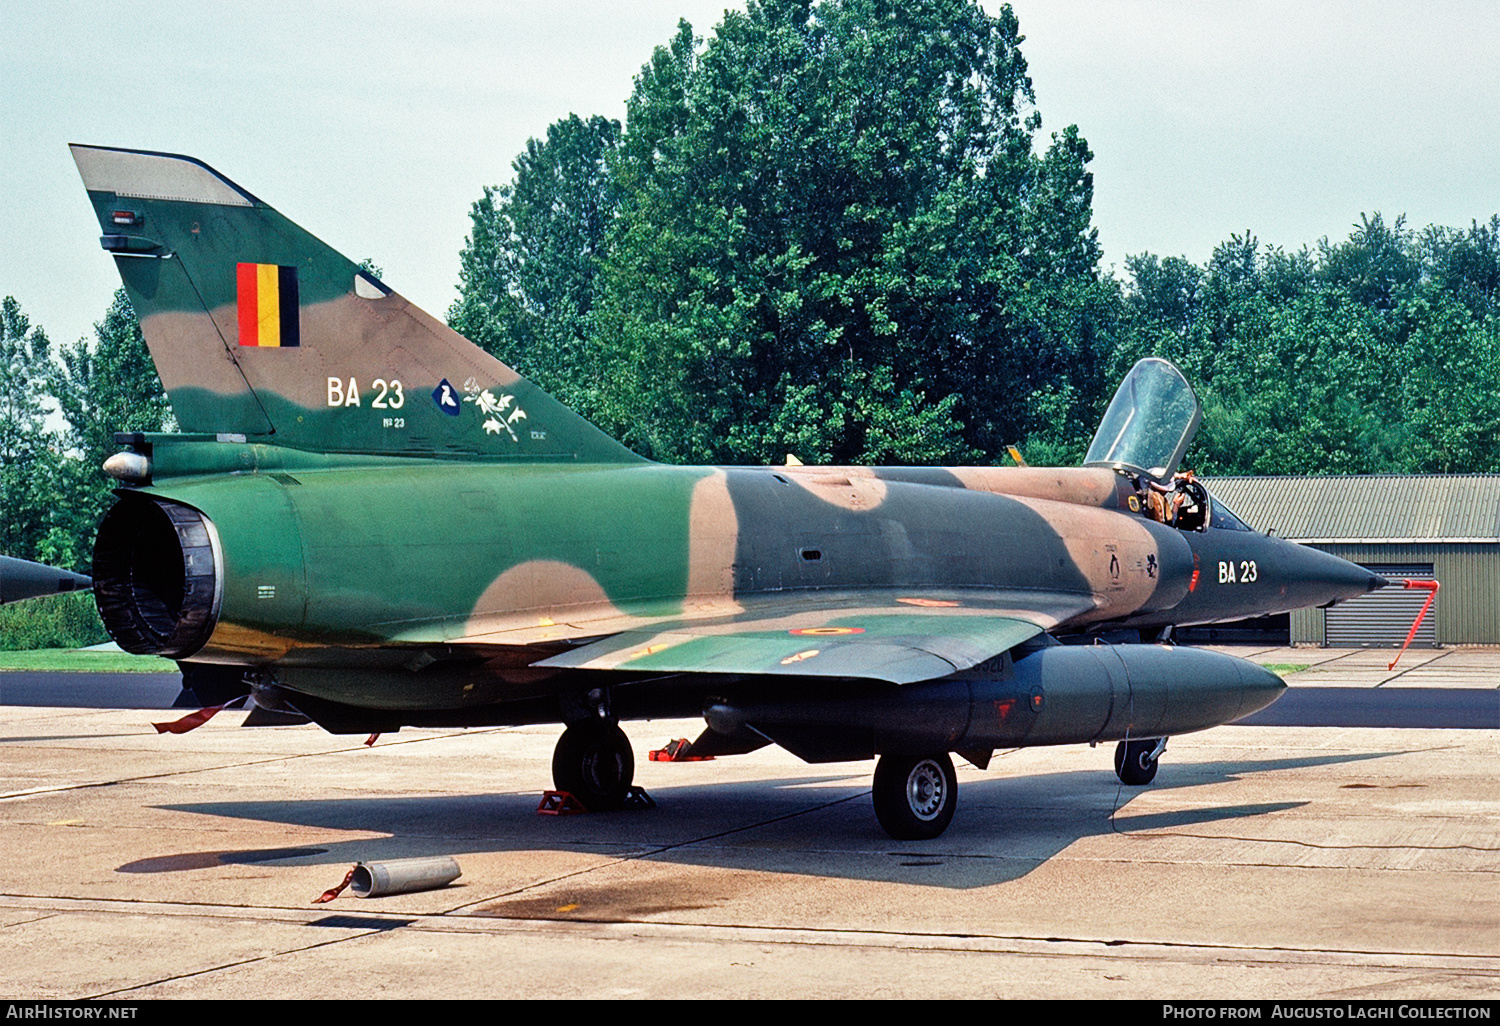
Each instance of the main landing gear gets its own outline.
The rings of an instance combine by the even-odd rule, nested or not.
[[[876,817],[889,836],[898,840],[928,840],[940,836],[952,821],[957,805],[957,779],[952,759],[946,752],[922,754],[888,753],[880,756],[874,773],[872,795]],[[629,740],[617,724],[608,720],[586,719],[567,727],[559,740],[552,760],[555,789],[572,794],[589,811],[617,810],[627,801],[633,780],[634,760]],[[1115,750],[1115,770],[1122,783],[1135,786],[1147,785],[1154,779],[1167,738],[1121,740]]]
[[[1157,772],[1160,757],[1166,746],[1166,737],[1120,741],[1115,749],[1114,764],[1116,773],[1122,783],[1134,786],[1141,786],[1151,783]]]
[[[935,838],[944,832],[955,814],[957,795],[957,778],[951,758],[945,753],[918,755],[889,753],[881,756],[875,769],[872,795],[877,818],[890,837],[900,840],[922,840]]]
[[[629,739],[616,723],[606,720],[588,719],[568,726],[558,741],[553,757],[553,778],[555,789],[571,794],[590,812],[615,810],[621,808],[629,794],[633,778],[634,762]]]

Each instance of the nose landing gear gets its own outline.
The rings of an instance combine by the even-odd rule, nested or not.
[[[1115,772],[1123,784],[1141,786],[1151,783],[1157,772],[1160,756],[1167,746],[1165,737],[1134,740],[1122,740],[1117,745],[1114,757]]]

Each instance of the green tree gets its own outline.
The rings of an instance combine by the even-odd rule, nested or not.
[[[1405,225],[1404,216],[1398,217],[1392,225],[1386,225],[1381,214],[1377,212],[1368,218],[1361,214],[1361,221],[1347,241],[1330,246],[1324,239],[1319,264],[1319,276],[1329,285],[1345,290],[1354,302],[1385,312],[1392,310],[1422,278],[1422,265],[1416,252],[1412,232]]]
[[[753,0],[744,12],[730,12],[705,43],[686,22],[640,71],[619,137],[601,119],[561,121],[517,159],[514,185],[488,191],[474,208],[459,300],[449,320],[648,455],[672,460],[758,462],[793,453],[808,461],[961,462],[1056,423],[1029,400],[1040,389],[1066,396],[1090,394],[1119,297],[1114,283],[1098,278],[1088,146],[1073,128],[1057,134],[1041,156],[1032,145],[1040,124],[1012,10],[989,16],[973,1]]]
[[[1208,473],[1478,472],[1500,470],[1500,326],[1490,309],[1500,277],[1495,220],[1464,232],[1432,227],[1419,234],[1376,213],[1362,218],[1347,240],[1293,252],[1264,248],[1248,233],[1231,237],[1200,270],[1185,262],[1142,255],[1126,261],[1133,278],[1124,300],[1127,314],[1116,359],[1122,364],[1147,353],[1166,356],[1183,366],[1205,403],[1205,422],[1187,461]]]
[[[545,140],[531,139],[512,165],[516,175],[511,185],[487,188],[469,212],[473,228],[461,255],[460,297],[449,312],[449,325],[513,365],[566,402],[588,405],[581,373],[586,358],[585,343],[606,232],[615,209],[607,162],[620,143],[620,123],[597,116],[585,120],[572,115],[548,127]]]
[[[116,432],[170,430],[173,426],[170,408],[146,346],[138,321],[124,290],[119,289],[102,321],[95,323],[95,340],[82,339],[57,353],[59,363],[51,378],[52,393],[67,424],[66,445],[71,458],[58,468],[58,492],[66,498],[58,515],[53,543],[60,551],[71,544],[75,562],[87,562],[97,521],[110,502],[110,482],[100,469],[104,460],[119,449],[112,438]]]
[[[1178,257],[1161,258],[1148,254],[1127,257],[1125,261],[1131,284],[1126,300],[1126,307],[1138,330],[1149,336],[1169,336],[1181,342],[1189,338],[1196,324],[1200,310],[1203,272],[1184,258]]]
[[[1438,287],[1403,304],[1400,314],[1407,340],[1402,349],[1399,409],[1403,462],[1412,471],[1434,473],[1500,471],[1500,326],[1492,318],[1487,324],[1477,321],[1458,298]]]
[[[0,552],[22,558],[37,559],[48,529],[47,516],[56,505],[53,474],[57,459],[55,440],[45,427],[46,385],[51,367],[49,341],[43,328],[32,325],[13,296],[0,301]]]
[[[1500,317],[1500,215],[1493,215],[1488,223],[1473,222],[1468,232],[1431,226],[1423,233],[1420,245],[1430,278],[1435,285],[1461,302],[1475,319],[1481,321],[1488,317]]]

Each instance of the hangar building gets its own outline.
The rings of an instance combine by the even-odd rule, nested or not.
[[[1413,645],[1500,645],[1500,474],[1482,475],[1415,475],[1235,477],[1204,479],[1212,494],[1251,527],[1327,551],[1391,578],[1438,579],[1442,588]],[[1427,597],[1427,591],[1388,588],[1326,609],[1297,610],[1289,615],[1289,642],[1330,647],[1399,646]]]

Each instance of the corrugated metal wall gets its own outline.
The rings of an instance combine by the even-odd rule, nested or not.
[[[1324,646],[1324,610],[1317,608],[1293,610],[1289,615],[1289,636],[1291,645],[1307,645]]]
[[[1500,538],[1500,475],[1379,475],[1368,476],[1204,478],[1205,486],[1254,529],[1296,539],[1382,543],[1386,539],[1448,543],[1462,541],[1486,542]]]
[[[1432,613],[1435,643],[1439,645],[1500,644],[1500,543],[1457,543],[1453,544],[1321,544],[1314,547],[1362,565],[1383,564],[1432,564],[1434,575],[1442,587]],[[1325,644],[1324,610],[1304,610],[1291,613],[1290,628],[1292,644]],[[1398,645],[1404,638],[1404,631],[1391,644]]]
[[[1440,604],[1436,602],[1422,615],[1433,594],[1425,590],[1401,588],[1393,586],[1343,602],[1324,610],[1324,636],[1327,647],[1397,647],[1410,633],[1413,646],[1432,647],[1436,644],[1435,620]],[[1434,579],[1433,565],[1429,563],[1408,563],[1404,564],[1367,564],[1366,568],[1393,581],[1430,581]]]

